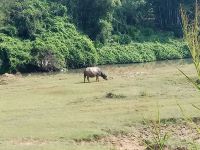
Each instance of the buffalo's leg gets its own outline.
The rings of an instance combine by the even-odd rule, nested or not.
[[[84,74],[84,84],[85,82],[86,76]]]
[[[90,83],[89,79],[89,76],[87,76],[88,83],[89,81]]]
[[[96,76],[96,82],[99,82],[99,76]]]

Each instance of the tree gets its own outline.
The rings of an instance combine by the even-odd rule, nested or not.
[[[112,21],[111,20],[114,8],[120,3],[120,0],[62,0],[61,2],[64,4],[68,6],[69,12],[70,13],[73,20],[78,27],[80,29],[85,33],[92,39],[95,40],[100,32],[101,34],[102,24],[102,20],[104,20],[108,22]]]
[[[112,23],[113,23],[114,32],[117,33],[119,32],[123,34],[128,34],[129,30],[128,32],[129,28],[131,28],[137,26],[143,26],[148,25],[149,27],[151,23],[150,19],[151,19],[153,14],[152,11],[152,6],[150,6],[151,4],[146,0],[134,0],[136,1],[130,0],[123,0],[120,7],[116,7],[115,11],[114,12]]]
[[[155,25],[159,28],[164,30],[173,31],[174,31],[177,36],[181,36],[181,22],[179,10],[180,8],[180,4],[181,0],[150,0],[150,1],[152,4],[154,10],[155,18]]]
[[[7,19],[7,24],[10,24],[11,26],[15,26],[18,32],[18,36],[25,39],[30,39],[34,40],[37,34],[39,34],[50,27],[52,17],[59,16],[66,16],[67,10],[67,8],[61,5],[53,3],[49,4],[43,1],[39,0],[20,0],[16,2],[15,2],[10,9],[9,16]]]

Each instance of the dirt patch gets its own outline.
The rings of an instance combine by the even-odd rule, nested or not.
[[[178,124],[162,125],[160,127],[160,131],[162,136],[166,134],[167,133],[169,135],[170,139],[176,139],[182,141],[194,141],[198,142],[200,139],[200,135],[195,128],[196,127],[192,127],[192,125],[185,123],[180,123],[182,124]],[[149,140],[153,139],[154,133],[153,133],[154,131],[153,126],[148,126],[150,127],[143,127],[138,129],[138,131],[137,135],[139,135],[138,139],[139,138],[145,140]]]
[[[10,81],[18,79],[23,76],[19,73],[15,74],[4,73],[6,74],[1,75],[0,78],[0,85],[4,85],[8,84],[8,81]]]
[[[119,150],[144,150],[145,148],[145,146],[140,142],[139,142],[138,138],[132,135],[133,136],[125,135],[119,135],[117,136],[110,136],[100,140],[99,142],[105,144],[109,145],[110,144],[112,145],[114,149]]]
[[[126,96],[121,94],[115,94],[111,92],[110,92],[106,94],[106,98],[115,99],[121,99],[126,98]]]
[[[159,129],[160,135],[162,137],[166,136],[167,134],[169,138],[166,143],[167,144],[164,149],[165,150],[186,150],[191,149],[190,146],[192,145],[194,146],[195,144],[200,145],[200,135],[197,130],[198,127],[198,129],[200,128],[199,124],[187,123],[183,121],[184,122],[175,123],[163,124],[163,123],[158,127],[155,130],[155,126],[150,124],[136,129],[136,133],[135,134],[137,138],[138,139],[144,143],[152,142],[156,141],[153,139],[158,136],[156,132],[158,132]],[[159,150],[158,145],[153,145],[155,150]]]
[[[7,85],[9,83],[4,80],[0,80],[0,85]]]
[[[111,149],[120,150],[160,150],[159,146],[156,144],[151,145],[156,135],[155,134],[154,127],[150,125],[141,125],[141,127],[132,127],[132,133],[121,132],[117,132],[109,130],[108,131],[104,130],[110,135],[108,136],[89,139],[77,140],[75,142],[80,144],[89,143],[99,143],[105,145],[111,145]],[[169,138],[164,146],[162,150],[187,150],[191,149],[191,145],[197,144],[200,145],[200,135],[194,127],[187,123],[184,122],[180,123],[162,124],[160,127],[160,135],[163,136],[168,132]],[[192,141],[193,143],[190,142]]]
[[[9,78],[7,79],[11,78],[15,78],[15,75],[6,73],[1,76],[4,78]]]
[[[121,72],[118,74],[122,76],[120,77],[126,78],[130,78],[141,77],[146,75],[149,73],[143,72],[133,72],[127,71],[129,72],[125,72],[121,73]]]
[[[22,139],[14,139],[10,141],[12,145],[21,145],[25,146],[40,145],[44,145],[49,143],[49,141],[42,140],[38,139],[24,138]]]
[[[98,144],[96,143],[103,145],[109,145],[111,150],[145,150],[145,146],[140,142],[139,141],[137,137],[132,135],[124,135],[120,134],[118,135],[111,135],[104,137],[100,137],[102,136],[95,137],[88,139],[82,139],[74,140],[74,142],[78,144],[83,145],[87,143]]]

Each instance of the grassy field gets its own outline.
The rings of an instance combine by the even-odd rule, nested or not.
[[[200,106],[199,98],[200,94],[185,78],[177,69],[176,67],[180,68],[187,74],[194,78],[195,70],[191,63],[180,61],[164,62],[128,65],[102,66],[103,70],[110,76],[108,81],[101,79],[100,82],[95,82],[95,79],[91,79],[91,83],[83,83],[83,76],[81,70],[73,70],[66,73],[58,74],[38,74],[25,75],[21,77],[13,77],[11,80],[1,76],[0,95],[0,149],[3,150],[77,150],[103,150],[114,149],[112,144],[100,142],[90,142],[101,137],[105,137],[118,132],[130,133],[134,133],[135,126],[139,126],[144,119],[155,119],[157,112],[157,103],[159,103],[161,118],[176,118],[183,117],[177,105],[178,102],[188,114],[194,117],[199,117],[199,111],[194,109],[190,103]],[[105,97],[109,93],[114,94],[114,97]]]

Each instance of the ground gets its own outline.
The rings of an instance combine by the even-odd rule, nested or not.
[[[83,83],[83,77],[82,70],[72,70],[65,73],[53,74],[26,74],[22,76],[2,76],[0,80],[0,150],[36,150],[81,150],[109,150],[113,149],[126,150],[141,150],[146,148],[145,141],[151,140],[153,132],[152,124],[145,121],[156,120],[159,108],[161,121],[161,132],[169,132],[170,136],[167,142],[172,147],[189,147],[199,144],[199,133],[183,119],[185,114],[192,118],[196,116],[197,120],[200,115],[199,110],[195,109],[192,105],[200,106],[199,96],[200,92],[196,90],[178,70],[178,67],[191,77],[195,78],[195,70],[193,64],[189,61],[166,61],[164,62],[150,63],[144,64],[124,65],[100,66],[108,75],[109,80],[100,79],[100,82],[95,82],[95,78],[91,79],[91,83]],[[185,111],[183,115],[178,105]]]

